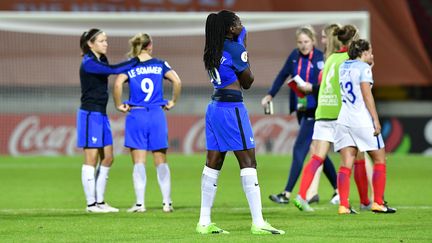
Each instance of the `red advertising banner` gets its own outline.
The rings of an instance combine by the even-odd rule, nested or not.
[[[0,154],[16,156],[43,155],[51,156],[80,154],[81,150],[76,147],[76,133],[75,116],[70,114],[64,115],[32,115],[26,114],[22,115],[2,114],[0,120],[2,127],[0,134]],[[384,138],[386,151],[400,154],[415,153],[432,154],[432,119],[423,117],[401,118],[382,118],[382,134]],[[258,115],[251,118],[256,144],[256,153],[291,154],[299,127],[295,116],[270,116]],[[168,115],[170,152],[183,153],[188,154],[206,151],[204,117],[195,115]],[[111,116],[111,126],[114,139],[114,154],[127,154],[128,150],[123,147],[124,135],[124,116]]]
[[[2,114],[0,117],[0,122],[3,126],[0,135],[0,154],[16,156],[43,155],[48,155],[52,156],[61,155],[73,155],[81,153],[80,149],[76,148],[76,131],[75,116],[70,114],[64,115],[6,115]],[[251,120],[255,136],[256,146],[257,153],[277,153],[281,154],[291,153],[292,149],[298,130],[298,125],[295,116],[252,116]],[[170,152],[175,152],[188,154],[205,151],[205,125],[203,116],[185,115],[168,116]],[[129,152],[123,147],[124,135],[124,116],[111,116],[111,125],[114,141],[114,150],[115,154],[125,154]]]

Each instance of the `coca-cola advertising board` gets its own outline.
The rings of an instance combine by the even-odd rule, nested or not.
[[[1,114],[0,119],[3,128],[0,132],[0,154],[16,156],[43,155],[55,156],[60,155],[73,155],[81,153],[81,149],[76,147],[76,117],[70,114],[62,115],[43,114],[31,115],[23,115]],[[275,153],[284,154],[291,153],[294,141],[298,132],[298,125],[295,116],[252,116],[251,120],[255,136],[256,146],[257,153]],[[191,115],[168,115],[170,153],[171,152],[190,154],[205,151],[205,125],[203,116]],[[115,154],[125,154],[129,151],[123,147],[124,136],[124,116],[110,116],[111,127],[114,140],[114,150]]]
[[[81,149],[76,148],[76,129],[75,116],[70,114],[64,115],[41,114],[35,115],[29,115],[1,114],[0,119],[2,126],[0,133],[0,154],[16,156],[43,155],[52,156],[81,154]],[[432,155],[432,119],[423,117],[399,118],[382,118],[382,130],[387,152],[404,154],[409,153],[420,153]],[[284,154],[291,154],[294,142],[297,136],[299,127],[295,116],[287,116],[273,115],[269,116],[257,115],[251,117],[252,126],[254,131],[257,153]],[[203,116],[193,115],[168,115],[170,152],[189,154],[205,152],[205,125]],[[112,131],[114,139],[114,154],[127,154],[128,150],[123,147],[124,135],[124,116],[118,115],[110,117]]]

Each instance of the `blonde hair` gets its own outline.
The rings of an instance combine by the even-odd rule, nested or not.
[[[149,46],[152,41],[151,36],[145,33],[139,33],[137,34],[129,40],[130,48],[131,48],[129,52],[127,53],[128,57],[135,57],[137,56],[144,50]]]
[[[333,53],[339,50],[342,46],[342,44],[337,37],[337,36],[334,35],[334,31],[337,29],[340,29],[342,26],[340,24],[336,23],[332,24],[329,24],[325,26],[323,30],[326,36],[327,40],[326,45],[324,48],[325,59],[326,59]]]
[[[308,36],[312,41],[314,44],[315,46],[316,40],[316,33],[314,29],[311,25],[300,26],[296,31],[296,38],[298,38],[300,34],[304,34]]]

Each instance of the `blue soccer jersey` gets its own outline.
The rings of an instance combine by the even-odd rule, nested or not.
[[[129,81],[129,89],[130,95],[127,103],[132,107],[126,118],[125,125],[125,139],[124,146],[131,148],[152,151],[168,148],[168,131],[166,117],[164,112],[162,106],[166,105],[168,101],[163,98],[163,81],[165,74],[172,69],[167,62],[154,58],[143,62],[130,69],[127,73]]]
[[[245,69],[249,67],[248,60],[248,55],[246,50],[244,46],[237,42],[227,39],[224,43],[223,53],[222,57],[220,61],[220,66],[215,74],[211,71],[211,81],[214,86],[214,88],[218,89],[223,88],[233,83],[238,80],[237,75],[244,71]]]
[[[129,70],[127,74],[129,81],[130,95],[129,99],[127,103],[132,106],[141,106],[145,107],[156,106],[162,106],[167,104],[167,100],[164,100],[163,95],[163,80],[166,73],[171,70],[171,68],[168,63],[162,60],[157,59],[153,58],[144,62],[142,62],[137,65]]]
[[[212,84],[214,85],[215,90],[210,103],[207,108],[206,115],[206,144],[207,150],[213,150],[222,152],[229,151],[233,151],[246,150],[255,148],[255,144],[252,127],[249,118],[247,110],[243,102],[242,93],[240,90],[228,90],[223,88],[237,81],[237,76],[242,72],[249,67],[247,52],[243,45],[231,40],[225,40],[223,52],[219,69],[215,72],[209,72]]]

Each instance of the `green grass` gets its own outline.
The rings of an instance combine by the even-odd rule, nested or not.
[[[246,242],[257,241],[282,242],[428,242],[432,242],[432,165],[430,157],[414,156],[389,156],[388,162],[386,200],[399,211],[393,215],[381,215],[365,212],[358,215],[337,216],[337,207],[327,203],[332,193],[325,175],[321,177],[320,191],[321,203],[314,206],[316,212],[307,214],[299,211],[291,203],[287,205],[277,205],[268,200],[268,195],[282,191],[286,182],[291,158],[287,156],[258,156],[258,172],[261,189],[264,217],[273,225],[286,231],[286,236],[254,236],[250,234],[251,219],[246,199],[241,187],[238,165],[233,155],[228,155],[220,177],[212,218],[219,226],[231,232],[231,235],[198,235],[194,230],[199,217],[200,197],[200,180],[205,156],[169,155],[172,178],[172,195],[175,211],[171,214],[164,214],[161,209],[161,196],[157,182],[155,169],[151,161],[147,164],[147,177],[146,206],[148,211],[142,214],[129,214],[124,211],[134,203],[134,195],[131,176],[132,168],[129,156],[118,156],[111,171],[105,200],[112,205],[121,209],[121,213],[100,215],[84,213],[85,201],[81,183],[81,157],[26,157],[22,158],[0,157],[0,242],[128,242],[141,242],[145,241],[158,242],[199,242],[203,241],[220,242]],[[359,206],[357,191],[352,183],[351,202],[354,207]],[[299,181],[295,187],[294,196],[298,189]],[[333,157],[337,162],[339,157],[335,153]]]

